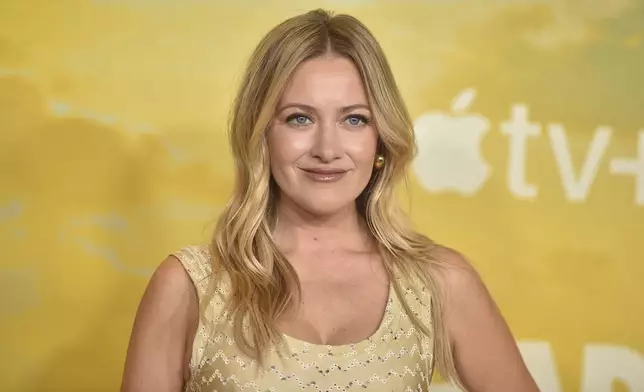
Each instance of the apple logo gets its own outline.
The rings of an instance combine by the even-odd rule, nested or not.
[[[466,114],[476,95],[476,90],[471,88],[461,91],[452,102],[451,109],[452,113],[432,112],[423,114],[414,121],[414,129],[418,146],[418,153],[412,164],[412,168],[422,187],[430,192],[455,192],[465,196],[470,196],[479,191],[489,177],[491,169],[489,165],[485,160],[480,151],[483,137],[490,129],[490,123],[488,119],[478,114]]]

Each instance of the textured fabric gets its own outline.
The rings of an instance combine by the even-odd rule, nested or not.
[[[228,288],[225,278],[213,288],[210,252],[206,246],[190,246],[173,253],[181,262],[196,287],[200,302],[210,301],[209,305],[205,306],[194,341],[190,366],[191,377],[184,390],[189,392],[272,391],[278,392],[301,391],[351,391],[364,390],[405,392],[412,391],[428,391],[433,359],[432,351],[433,341],[431,337],[425,337],[414,327],[404,311],[392,285],[384,316],[378,329],[372,336],[357,343],[338,346],[318,345],[301,341],[285,335],[283,345],[271,351],[263,368],[242,353],[235,345],[232,326],[222,311]],[[411,309],[430,327],[430,294],[417,282],[400,281]]]

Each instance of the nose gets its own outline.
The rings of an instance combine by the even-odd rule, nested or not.
[[[340,131],[334,124],[323,124],[318,127],[315,133],[313,145],[311,149],[311,155],[325,163],[331,162],[342,157],[343,148],[342,145]]]

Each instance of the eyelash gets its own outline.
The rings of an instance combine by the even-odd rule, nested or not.
[[[311,120],[309,116],[305,114],[300,113],[296,113],[291,115],[286,118],[286,122],[298,127],[309,125],[308,123],[303,124],[293,123],[296,118],[303,117],[309,120]],[[351,118],[356,118],[363,123],[356,125],[351,125],[355,127],[368,125],[370,123],[370,119],[366,116],[357,114],[353,114],[346,117],[345,121]]]

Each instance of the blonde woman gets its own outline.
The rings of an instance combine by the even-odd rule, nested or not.
[[[475,392],[530,392],[538,390],[523,362],[509,330],[476,272],[458,252],[438,245],[414,230],[395,203],[395,186],[403,178],[416,149],[411,121],[382,50],[366,27],[350,15],[332,15],[318,10],[288,19],[267,33],[252,56],[233,107],[229,136],[236,167],[236,187],[214,233],[212,245],[185,247],[163,261],[149,282],[134,323],[122,386],[122,392],[237,391],[427,391],[435,370],[462,389]]]

